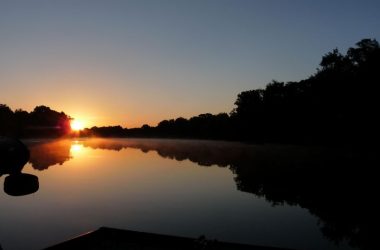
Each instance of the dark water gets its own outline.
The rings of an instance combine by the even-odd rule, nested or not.
[[[347,149],[266,145],[246,145],[238,143],[174,140],[120,139],[90,139],[86,140],[26,140],[31,152],[30,162],[24,167],[23,172],[39,176],[39,190],[33,194],[15,197],[0,191],[0,243],[4,250],[40,249],[102,226],[141,231],[195,237],[205,235],[207,239],[300,249],[335,249],[370,248],[374,211],[368,203],[374,188],[368,178],[372,176],[371,167],[376,160],[371,153],[354,152]]]

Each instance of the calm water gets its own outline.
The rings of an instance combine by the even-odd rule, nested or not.
[[[279,188],[267,182],[271,169],[281,168],[288,172],[300,165],[307,169],[305,163],[320,159],[321,150],[282,146],[251,146],[238,143],[174,140],[114,139],[90,139],[77,141],[71,140],[26,140],[31,152],[30,162],[24,167],[23,172],[39,176],[39,190],[33,194],[22,196],[12,196],[0,191],[0,243],[4,250],[40,249],[103,226],[173,235],[196,237],[204,234],[208,239],[300,249],[350,249],[346,240],[340,240],[338,245],[334,242],[334,238],[323,230],[330,222],[323,218],[322,207],[309,207],[307,201],[300,200],[301,194],[292,195],[291,191],[283,194],[287,184],[281,184]]]

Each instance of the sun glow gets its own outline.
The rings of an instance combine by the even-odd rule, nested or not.
[[[84,148],[83,144],[79,141],[73,141],[71,144],[70,150],[70,154],[72,157],[76,157],[82,154],[83,154],[84,150]]]
[[[82,121],[78,120],[74,119],[76,120],[72,120],[70,124],[72,130],[76,131],[80,131],[80,130],[84,129],[84,125]]]
[[[75,153],[79,152],[83,149],[83,145],[79,144],[72,144],[70,150],[71,153]]]

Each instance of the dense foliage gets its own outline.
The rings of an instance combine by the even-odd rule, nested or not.
[[[23,137],[45,137],[60,136],[69,133],[70,129],[70,117],[63,112],[59,112],[52,110],[48,107],[44,106],[37,106],[32,112],[28,112],[20,109],[13,111],[5,104],[0,104],[0,135]]]
[[[365,39],[356,44],[356,47],[348,49],[346,55],[342,55],[337,49],[323,56],[318,72],[304,81],[283,83],[274,81],[267,85],[265,89],[253,90],[240,93],[235,103],[236,107],[231,114],[232,118],[236,119],[242,135],[249,135],[251,139],[309,141],[324,140],[362,140],[369,139],[375,131],[377,123],[376,115],[379,105],[379,99],[377,95],[377,90],[379,82],[380,56],[380,49],[377,40]]]

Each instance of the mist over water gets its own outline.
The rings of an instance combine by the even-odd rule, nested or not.
[[[327,167],[332,164],[355,162],[355,154],[341,150],[312,147],[268,145],[248,145],[240,143],[186,140],[132,139],[85,139],[81,140],[26,140],[31,154],[29,163],[23,168],[23,173],[37,175],[39,180],[39,190],[29,195],[14,197],[0,192],[1,211],[0,242],[3,249],[40,249],[103,226],[164,234],[193,237],[204,235],[209,239],[224,241],[301,249],[351,249],[348,244],[360,246],[360,231],[369,229],[357,227],[358,235],[344,234],[345,230],[350,231],[350,224],[343,225],[339,217],[335,210],[344,203],[345,195],[341,199],[342,204],[331,204],[329,196],[321,186],[317,197],[307,185],[301,191],[293,187],[299,178],[291,179],[296,170],[306,176],[310,173],[319,178],[316,168]],[[317,181],[322,185],[328,185],[329,178]],[[351,224],[355,223],[356,217],[351,214]],[[334,232],[341,232],[342,237],[335,237]],[[314,178],[303,182],[313,182]],[[267,173],[278,173],[271,176]]]

